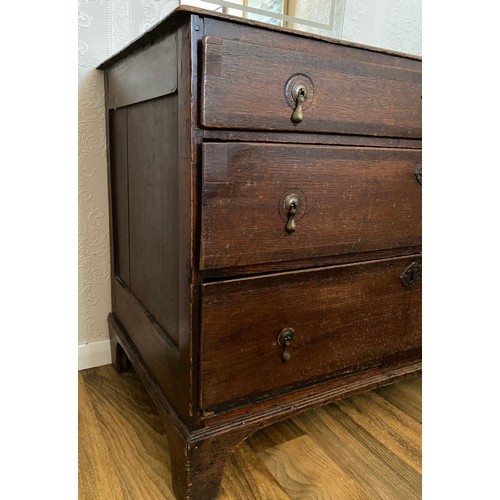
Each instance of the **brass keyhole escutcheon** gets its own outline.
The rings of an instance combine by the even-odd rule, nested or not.
[[[286,327],[281,332],[278,338],[278,344],[283,347],[283,351],[281,357],[281,361],[285,362],[289,361],[291,357],[290,350],[290,346],[295,334],[294,328]]]
[[[288,234],[293,233],[296,229],[296,223],[295,218],[300,207],[300,203],[298,195],[294,194],[290,194],[285,200],[285,208],[287,215],[288,219],[285,228]]]
[[[414,174],[418,183],[421,185],[422,185],[422,163],[420,162],[417,166],[414,172]]]
[[[295,109],[293,113],[291,118],[293,123],[296,125],[302,121],[304,116],[303,115],[303,105],[307,98],[307,90],[305,86],[297,83],[294,87],[292,91],[292,95],[295,100],[296,104]]]
[[[422,268],[418,263],[414,262],[409,266],[407,267],[401,275],[400,279],[403,285],[407,288],[413,287],[421,280],[422,276]]]

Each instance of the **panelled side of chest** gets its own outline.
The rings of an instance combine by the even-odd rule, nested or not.
[[[197,417],[193,407],[195,389],[192,376],[193,352],[192,341],[197,312],[196,288],[193,283],[197,276],[193,271],[194,227],[196,164],[197,160],[194,139],[196,81],[191,69],[195,62],[196,46],[195,20],[189,15],[180,25],[135,51],[106,70],[109,153],[110,208],[112,224],[112,299],[111,334],[119,336],[113,340],[121,345],[134,364],[141,364],[148,379],[144,384],[152,395],[161,399],[160,404],[191,426]]]

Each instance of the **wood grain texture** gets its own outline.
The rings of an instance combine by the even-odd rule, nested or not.
[[[408,380],[403,380],[392,387],[381,387],[375,390],[374,392],[388,400],[392,405],[413,418],[418,422],[422,424],[421,406],[419,403],[419,398],[422,392],[422,379],[420,378]]]
[[[421,285],[405,289],[400,280],[400,275],[413,261],[420,262],[420,255],[315,270],[288,273],[205,284],[203,290],[201,372],[201,408],[212,408],[231,401],[244,400],[271,391],[325,376],[353,371],[382,364],[392,357],[418,359],[420,355],[421,335]],[[291,359],[285,363],[281,359],[283,348],[278,343],[278,336],[284,327],[295,329],[295,336],[290,346]]]
[[[108,448],[106,439],[102,433],[91,399],[88,394],[86,384],[81,374],[78,374],[78,482],[79,500],[97,500],[102,498],[120,500],[124,498],[113,460]]]
[[[88,370],[82,374],[89,397],[96,414],[98,427],[104,438],[118,477],[124,498],[129,499],[147,498],[152,499],[176,499],[173,493],[170,471],[170,456],[166,437],[161,418],[134,373],[117,374],[110,366],[106,367]],[[106,496],[99,496],[95,498],[106,498]]]
[[[326,132],[393,137],[421,138],[421,63],[417,61],[406,61],[402,67],[398,59],[379,54],[378,60],[364,61],[365,55],[361,49],[330,45],[327,57],[317,52],[313,58],[303,48],[304,40],[291,37],[287,49],[268,46],[256,30],[254,38],[259,43],[250,43],[218,37],[204,37],[203,46],[202,125],[211,128],[248,129],[310,132]],[[309,94],[305,102],[304,119],[297,125],[290,120],[295,100],[286,91],[289,80],[297,75],[297,81],[305,84]]]
[[[421,472],[421,426],[419,422],[399,409],[395,407],[382,397],[374,393],[367,393],[342,401],[337,402],[337,407],[358,425],[371,434],[377,433],[377,438],[379,442],[394,454],[398,456],[416,471]]]
[[[421,377],[417,376],[377,390],[306,412],[258,431],[238,447],[224,469],[221,492],[218,498],[226,500],[285,499],[413,499],[421,498],[421,470],[419,442],[421,412]],[[110,365],[80,372],[79,412],[85,415],[79,428],[79,500],[131,499],[174,499],[170,469],[170,452],[162,422],[154,405],[133,372],[118,375]],[[417,412],[411,416],[396,405],[400,401]]]
[[[209,269],[201,272],[204,281],[214,281],[216,278],[221,280],[237,276],[242,276],[260,275],[265,273],[311,269],[349,263],[362,262],[378,259],[382,259],[422,253],[422,245],[408,247],[403,247],[367,252],[350,253],[338,255],[333,255],[321,257],[289,260],[282,260],[278,262],[255,264],[222,269]]]
[[[107,108],[117,108],[148,100],[175,92],[177,88],[177,71],[171,69],[177,68],[177,48],[176,33],[158,40],[146,50],[138,51],[120,64],[110,69],[107,74]]]
[[[135,361],[135,357],[141,360],[147,360],[148,366],[148,374],[154,378],[156,386],[160,387],[162,391],[170,396],[170,403],[178,414],[183,415],[186,410],[184,393],[187,387],[179,379],[179,354],[177,349],[151,320],[150,315],[137,301],[130,292],[116,277],[112,282],[117,304],[116,311],[120,320],[113,314],[108,314],[108,325],[112,346],[121,343],[127,358]],[[114,354],[118,354],[118,350],[113,348]]]
[[[419,498],[421,487],[421,474],[384,446],[379,440],[379,433],[375,436],[367,431],[342,411],[336,403],[301,415],[297,419],[299,427],[306,429],[318,446],[337,463],[340,468],[357,479],[356,480],[369,495],[369,499],[384,498]]]
[[[310,499],[327,499],[352,498],[370,500],[354,479],[343,471],[309,436],[305,435],[282,444],[277,447],[261,451],[258,455],[277,480],[284,485],[290,498],[299,500]]]
[[[421,204],[422,188],[415,178],[414,172],[421,159],[420,150],[397,150],[385,148],[361,148],[273,144],[223,143],[203,144],[203,187],[201,269],[225,268],[282,261],[392,249],[421,245]],[[296,216],[296,230],[291,235],[286,232],[287,213],[284,207],[285,196],[293,193],[298,194],[299,206]]]
[[[276,500],[287,500],[289,497],[285,492],[283,488],[265,465],[245,441],[235,451],[227,462],[224,473],[221,485],[221,491],[219,497],[222,500],[229,500],[237,498],[252,500],[252,499],[259,500],[265,498]]]
[[[374,147],[415,149],[422,149],[422,140],[418,139],[410,139],[392,138],[369,136],[356,136],[333,134],[315,134],[295,132],[282,132],[276,131],[271,134],[265,131],[251,130],[231,130],[203,129],[202,132],[204,140],[220,140],[229,141],[252,142],[284,143],[286,144],[293,143],[327,145],[361,146]]]
[[[278,446],[281,444],[304,435],[303,429],[299,428],[293,419],[287,419],[264,428],[253,434],[248,438],[248,442],[251,447],[256,453],[265,449]]]
[[[179,338],[179,225],[177,217],[179,201],[178,145],[177,96],[172,95],[127,107],[128,137],[129,195],[130,273],[130,289],[139,302],[144,305],[165,334],[178,346]]]
[[[118,109],[109,112],[109,132],[110,136],[109,161],[110,185],[113,237],[112,242],[114,261],[113,273],[121,278],[126,285],[130,286],[129,230],[129,201],[128,168],[127,133],[127,109]]]

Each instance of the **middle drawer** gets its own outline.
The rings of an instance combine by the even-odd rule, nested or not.
[[[412,149],[242,143],[203,143],[203,154],[200,270],[227,268],[406,247],[418,247],[421,243],[421,186],[415,173],[421,162],[421,151]]]

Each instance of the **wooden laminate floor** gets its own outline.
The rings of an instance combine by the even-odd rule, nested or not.
[[[220,498],[225,500],[270,499],[336,499],[383,499],[408,500],[421,498],[421,375],[398,383],[318,408],[258,431],[240,445],[226,465]],[[152,402],[133,372],[118,375],[110,365],[79,372],[79,496],[81,500],[104,499],[150,500],[173,499],[168,443],[160,418]]]

